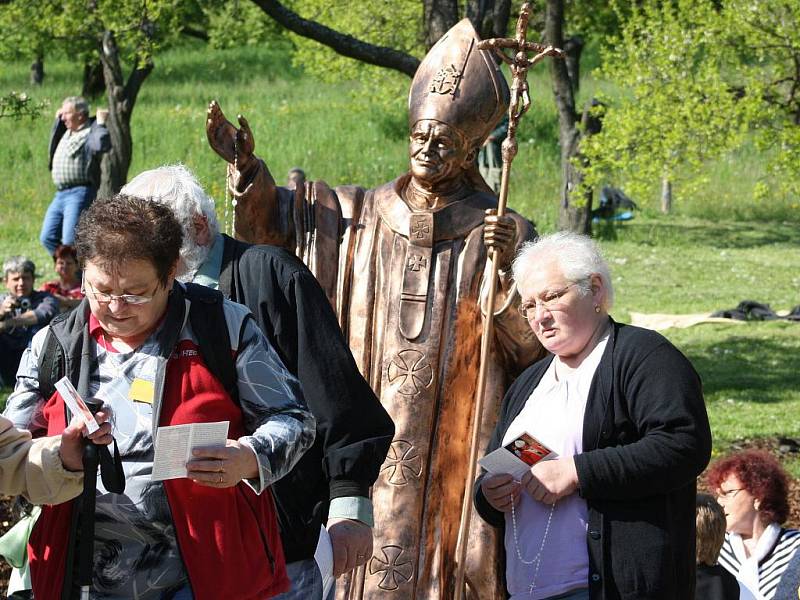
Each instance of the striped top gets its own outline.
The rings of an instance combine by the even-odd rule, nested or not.
[[[781,577],[786,569],[795,552],[800,548],[800,530],[782,528],[773,547],[759,563],[758,582],[759,592],[765,600],[772,600],[775,596],[775,592]],[[721,549],[718,561],[725,568],[738,578],[742,560],[734,550],[730,534],[726,533],[725,540]]]

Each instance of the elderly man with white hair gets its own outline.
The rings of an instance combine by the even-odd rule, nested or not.
[[[511,600],[531,599],[599,600],[603,598],[670,600],[694,598],[695,577],[695,480],[710,459],[711,437],[699,376],[685,357],[659,333],[617,323],[609,317],[614,295],[610,271],[595,242],[587,237],[563,231],[524,245],[513,264],[513,274],[523,300],[520,308],[535,335],[551,355],[528,367],[506,394],[489,451],[531,438],[553,452],[545,460],[531,459],[520,478],[501,472],[484,473],[476,486],[476,507],[485,521],[504,530],[507,559],[506,580]]]
[[[124,187],[122,193],[161,202],[172,209],[185,231],[178,278],[220,289],[228,298],[247,306],[289,370],[299,379],[305,399],[317,422],[316,441],[297,466],[274,486],[282,538],[292,590],[277,598],[310,600],[322,598],[322,582],[314,558],[321,523],[326,520],[333,548],[333,575],[337,576],[363,563],[372,551],[372,507],[368,490],[377,477],[394,434],[393,423],[358,370],[345,341],[329,301],[313,275],[301,261],[283,249],[272,246],[252,246],[220,234],[213,201],[184,166],[174,165],[143,172]]]

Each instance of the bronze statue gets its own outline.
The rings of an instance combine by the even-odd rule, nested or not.
[[[497,217],[497,199],[476,171],[475,154],[508,105],[510,90],[488,51],[478,49],[478,36],[466,18],[444,35],[423,60],[413,80],[409,97],[410,171],[393,181],[371,190],[349,185],[332,189],[322,182],[308,182],[294,190],[277,187],[265,163],[254,155],[254,140],[248,122],[239,116],[239,129],[228,121],[215,101],[208,110],[207,133],[212,148],[228,162],[235,207],[235,233],[241,240],[285,246],[302,258],[316,275],[334,307],[357,364],[396,423],[396,436],[372,496],[375,508],[374,551],[362,567],[338,583],[337,598],[365,600],[384,598],[431,600],[454,598],[456,542],[469,455],[469,433],[473,418],[480,418],[487,436],[492,429],[500,401],[512,378],[544,352],[516,308],[520,300],[507,270],[519,244],[536,236],[533,224],[515,213]],[[468,597],[485,600],[506,597],[500,578],[499,540],[476,520],[471,532],[467,564]],[[493,248],[500,268],[492,354],[483,414],[473,415],[484,301],[488,287],[487,249]]]

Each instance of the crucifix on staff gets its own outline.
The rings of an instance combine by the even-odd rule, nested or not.
[[[478,48],[482,50],[490,50],[509,66],[512,76],[508,114],[508,134],[502,145],[502,167],[499,200],[496,214],[500,217],[504,215],[508,196],[508,188],[511,165],[518,151],[516,132],[520,121],[531,105],[527,75],[528,69],[547,57],[563,58],[563,52],[559,49],[526,40],[531,7],[527,2],[522,5],[514,38],[496,38],[479,41]],[[458,537],[455,597],[460,600],[465,596],[466,559],[472,509],[472,487],[474,482],[481,439],[481,420],[476,418],[472,423],[469,461]],[[493,329],[497,286],[495,282],[499,268],[494,250],[490,250],[490,281],[486,306],[487,317],[483,323],[483,331],[481,339],[480,366],[475,397],[476,415],[483,414],[487,377],[486,369],[492,349]]]

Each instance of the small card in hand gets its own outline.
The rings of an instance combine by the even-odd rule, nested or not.
[[[504,447],[528,465],[532,466],[544,458],[551,454],[551,450],[528,433],[524,433]]]
[[[528,432],[524,432],[504,447],[499,448],[477,461],[485,470],[492,474],[508,473],[518,479],[535,464],[541,460],[556,458],[556,454],[545,445]]]

